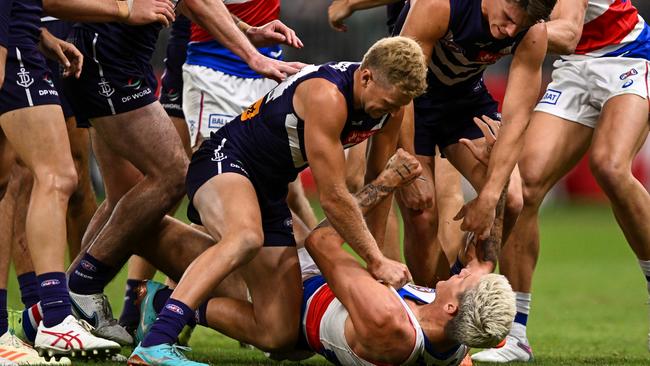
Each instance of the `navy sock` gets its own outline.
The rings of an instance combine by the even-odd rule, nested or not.
[[[144,282],[143,280],[127,279],[126,284],[124,303],[123,309],[119,319],[119,324],[128,325],[137,324],[140,316],[140,310],[138,306],[136,306],[135,301],[137,299],[137,295],[136,291],[138,286]]]
[[[524,326],[526,326],[527,325],[528,315],[520,312],[517,312],[515,317],[514,320],[515,323],[518,323]]]
[[[23,273],[17,277],[20,289],[21,295],[21,300],[26,309],[36,304],[39,300],[38,291],[38,284],[35,272],[31,272]]]
[[[7,301],[7,289],[0,289],[0,335],[5,334],[8,330],[8,322]]]
[[[41,299],[41,307],[43,311],[43,324],[47,327],[51,327],[60,323],[69,315],[71,315],[71,308],[69,294],[66,280],[66,276],[64,272],[49,272],[37,276],[39,287],[39,296]]]
[[[157,291],[154,296],[153,302],[153,306],[156,313],[160,313],[173,292],[173,290],[167,287],[166,287]]]
[[[78,294],[86,295],[102,293],[105,287],[110,281],[112,279],[115,272],[111,266],[105,264],[93,257],[89,253],[85,253],[83,257],[69,278],[69,286],[71,291]]]
[[[174,299],[170,298],[158,316],[155,322],[151,327],[149,332],[140,344],[144,347],[149,347],[162,344],[172,344],[176,342],[179,335],[183,328],[195,315],[195,311],[182,302]]]
[[[171,296],[173,290],[167,287],[162,289],[161,289],[154,295],[153,304],[154,309],[156,313],[160,313],[167,301]],[[200,325],[207,326],[207,320],[206,315],[208,302],[204,302],[195,312],[195,316],[189,320],[188,319],[187,325],[192,326]]]
[[[210,327],[207,323],[207,309],[208,301],[205,301],[195,312],[194,325],[201,325],[206,327]]]

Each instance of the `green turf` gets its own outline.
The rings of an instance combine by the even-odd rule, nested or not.
[[[605,206],[556,206],[544,208],[542,219],[542,250],[534,285],[534,292],[528,333],[536,358],[535,365],[650,365],[650,355],[646,348],[648,325],[647,293],[645,283],[636,260],[615,223],[612,214]],[[277,364],[266,360],[261,352],[238,348],[238,343],[207,329],[197,329],[191,341],[193,352],[189,355],[195,359],[221,365]],[[116,280],[109,285],[106,291],[112,300],[115,313],[120,314],[126,271],[122,271]],[[10,307],[16,308],[20,305],[17,283],[11,279],[9,301]],[[313,365],[326,364],[319,356],[304,363]],[[81,361],[74,365],[85,365]]]

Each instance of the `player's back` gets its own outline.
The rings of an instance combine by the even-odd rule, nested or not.
[[[299,172],[308,165],[304,134],[305,122],[297,114],[293,105],[293,99],[297,86],[308,80],[317,78],[326,80],[336,86],[346,100],[347,119],[340,135],[341,144],[346,148],[362,142],[383,128],[388,120],[389,114],[374,119],[364,111],[354,108],[353,95],[354,73],[360,65],[357,63],[345,62],[320,65],[309,65],[296,74],[288,78],[234,119],[212,135],[213,139],[227,138],[230,142],[239,146],[248,159],[247,165],[256,171],[268,172],[267,178],[282,180],[293,181]],[[317,106],[325,111],[332,106]]]

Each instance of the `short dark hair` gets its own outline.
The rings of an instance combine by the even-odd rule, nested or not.
[[[536,23],[542,20],[548,20],[552,11],[556,4],[557,0],[514,0],[526,13],[530,22],[532,23]]]

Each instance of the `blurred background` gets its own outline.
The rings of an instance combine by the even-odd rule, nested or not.
[[[387,35],[385,7],[356,12],[347,22],[348,31],[344,33],[336,31],[329,27],[327,19],[327,9],[331,0],[286,0],[281,2],[281,20],[295,30],[306,46],[300,50],[285,48],[284,59],[316,64],[332,61],[359,61],[369,46],[378,39]],[[566,199],[582,201],[601,201],[605,200],[589,170],[588,164],[585,158],[557,187],[547,199]],[[512,58],[506,57],[497,64],[487,69],[486,82],[491,93],[497,100],[501,100],[506,86],[508,68]],[[634,167],[635,175],[645,184],[646,188],[650,187],[650,144],[646,143],[639,155]],[[159,73],[162,73],[163,62],[169,29],[165,29],[161,34],[153,63]],[[632,2],[646,20],[650,20],[650,1],[636,1]],[[543,89],[550,80],[550,74],[555,57],[549,56],[545,63]],[[467,195],[473,195],[471,188],[466,187]],[[307,192],[311,188],[307,178]]]

